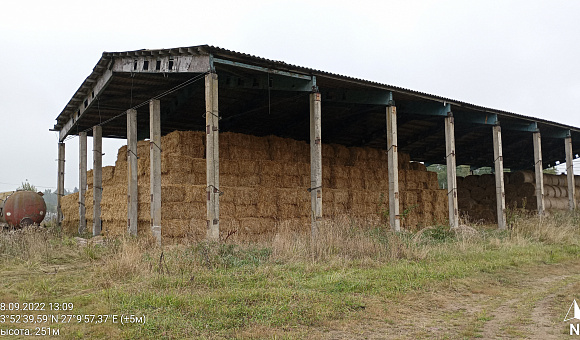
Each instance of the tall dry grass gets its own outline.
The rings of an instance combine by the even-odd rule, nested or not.
[[[444,226],[434,226],[415,232],[392,233],[387,226],[365,223],[344,217],[325,221],[321,224],[318,238],[313,241],[308,232],[299,232],[284,223],[280,224],[275,234],[262,238],[257,242],[233,238],[220,243],[181,240],[179,244],[168,244],[159,249],[149,237],[110,239],[101,245],[95,244],[81,248],[73,238],[57,232],[52,228],[28,228],[12,232],[0,232],[0,266],[25,262],[42,264],[65,263],[89,263],[95,266],[97,275],[105,281],[109,278],[129,280],[140,275],[190,272],[194,270],[271,263],[338,261],[342,263],[352,261],[365,261],[387,263],[399,260],[422,260],[444,251],[451,253],[469,250],[527,245],[533,243],[579,245],[580,213],[561,213],[540,217],[519,212],[510,212],[510,228],[502,233],[489,226],[464,226],[453,231]]]

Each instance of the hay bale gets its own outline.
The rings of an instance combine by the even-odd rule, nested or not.
[[[514,184],[534,183],[535,181],[535,177],[534,172],[528,171],[517,171],[512,174],[510,178],[510,181]]]
[[[418,162],[411,162],[409,166],[411,170],[422,171],[427,171],[427,170],[426,166],[422,163]]]

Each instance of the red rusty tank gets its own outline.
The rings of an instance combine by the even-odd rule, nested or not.
[[[16,191],[7,198],[4,204],[2,213],[4,218],[9,225],[13,227],[25,227],[34,224],[39,224],[44,218],[46,214],[46,205],[42,196],[41,193],[38,193],[30,191]]]

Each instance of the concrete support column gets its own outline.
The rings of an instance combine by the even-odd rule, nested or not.
[[[65,142],[58,142],[58,163],[57,186],[57,222],[60,227],[63,219],[62,206],[62,198],[64,195],[64,190],[65,156]]]
[[[455,145],[454,128],[454,118],[450,111],[448,115],[445,119],[446,156],[448,192],[449,220],[450,227],[454,228],[459,226],[459,219],[457,197],[456,165]]]
[[[137,111],[133,109],[127,110],[127,143],[128,189],[127,191],[128,195],[127,209],[128,213],[127,220],[128,233],[133,236],[137,236],[138,214],[138,168],[137,145]]]
[[[573,161],[572,136],[565,137],[566,164],[567,182],[568,186],[569,210],[575,210],[577,205],[575,194],[575,183]]]
[[[84,233],[86,230],[86,208],[85,203],[86,199],[87,179],[87,132],[80,132],[79,135],[79,222],[80,220],[78,229],[79,235]]]
[[[97,236],[101,234],[102,227],[101,214],[101,203],[103,187],[102,186],[102,126],[94,126],[93,129],[93,236]]]
[[[322,159],[321,124],[321,94],[318,92],[314,92],[310,94],[310,141],[311,175],[311,184],[310,188],[311,198],[311,236],[314,240],[318,235],[319,229],[322,218]]]
[[[540,132],[534,132],[533,135],[534,157],[535,169],[535,181],[536,187],[537,207],[539,215],[543,215],[545,208],[544,195],[543,172],[542,156],[541,143],[541,136]]]
[[[205,93],[206,111],[205,115],[206,121],[206,171],[207,193],[207,239],[211,241],[219,241],[219,196],[220,192],[219,187],[219,121],[218,98],[218,77],[216,73],[210,73],[205,76]]]
[[[396,232],[400,231],[399,197],[398,165],[397,134],[397,122],[396,107],[393,105],[389,105],[386,110],[387,132],[388,164],[389,196],[389,217],[391,229]]]
[[[150,112],[150,190],[151,204],[150,208],[151,218],[151,229],[152,235],[156,240],[157,245],[161,247],[161,149],[160,105],[160,100],[151,100],[149,104]]]
[[[496,203],[497,211],[498,227],[501,231],[506,229],[506,214],[504,176],[502,143],[501,128],[498,124],[493,127],[493,136],[494,158],[495,172],[496,194]]]

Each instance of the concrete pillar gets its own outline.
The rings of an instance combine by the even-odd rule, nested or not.
[[[493,136],[494,158],[495,172],[496,194],[496,202],[498,225],[498,229],[502,230],[506,230],[506,215],[504,178],[503,159],[501,128],[498,124],[493,127]]]
[[[310,188],[311,198],[311,236],[314,240],[318,235],[319,229],[322,218],[322,159],[321,124],[321,94],[318,92],[314,92],[310,94],[310,143],[311,165],[311,184]]]
[[[219,196],[220,192],[219,187],[219,121],[218,98],[218,77],[216,73],[210,73],[205,76],[205,95],[206,111],[205,115],[206,121],[206,172],[207,194],[207,239],[210,241],[219,241]]]
[[[567,182],[568,186],[569,210],[575,210],[577,205],[575,194],[575,183],[573,161],[572,136],[565,137],[566,164]]]
[[[398,165],[397,134],[397,124],[396,107],[393,105],[388,106],[386,111],[387,131],[388,165],[389,191],[389,216],[390,224],[392,231],[400,232],[399,196]]]
[[[150,208],[151,218],[151,229],[152,235],[156,240],[158,246],[161,246],[161,149],[160,107],[160,100],[151,100],[149,104],[150,110],[150,186],[151,204]]]
[[[545,208],[544,195],[543,172],[542,156],[541,145],[541,135],[539,131],[533,133],[534,158],[535,168],[535,176],[537,204],[538,214],[543,216]]]
[[[87,132],[79,132],[79,222],[80,220],[78,229],[79,235],[84,233],[86,230],[86,208],[85,204],[86,200],[87,178]]]
[[[128,195],[127,209],[128,213],[127,225],[129,234],[133,236],[137,236],[138,214],[138,169],[137,146],[137,111],[133,109],[127,110],[127,143],[128,189],[127,191]]]
[[[93,236],[97,236],[101,234],[102,227],[101,214],[101,203],[103,187],[102,186],[102,126],[94,126],[93,129]]]
[[[64,191],[65,157],[65,142],[58,142],[58,164],[57,187],[57,222],[60,227],[63,219],[62,206],[62,198],[64,195]]]
[[[445,119],[446,156],[447,173],[448,193],[449,219],[450,227],[454,228],[459,226],[459,219],[457,197],[456,167],[455,143],[454,130],[454,118],[450,111],[449,114]]]

